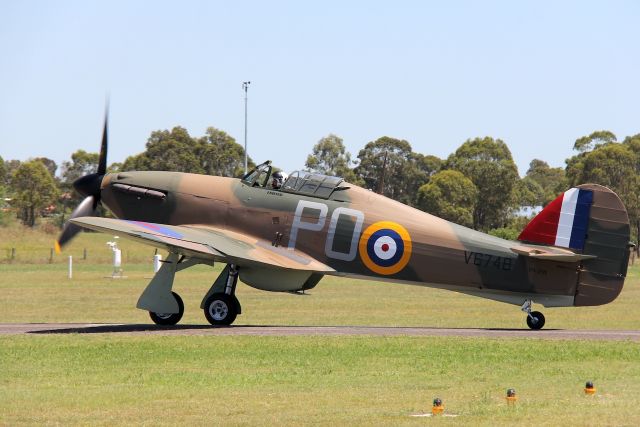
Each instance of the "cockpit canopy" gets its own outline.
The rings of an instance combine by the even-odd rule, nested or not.
[[[347,189],[349,187],[339,186],[344,182],[343,178],[316,173],[301,171],[292,172],[279,190],[283,192],[303,195],[320,198],[328,199],[334,191]],[[271,160],[257,166],[243,177],[242,181],[246,184],[253,187],[271,188],[271,171],[272,173]]]
[[[280,189],[284,192],[299,194],[328,199],[331,195],[340,185],[344,181],[341,177],[329,176],[316,173],[301,171],[293,171]]]

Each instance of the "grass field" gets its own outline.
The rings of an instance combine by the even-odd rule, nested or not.
[[[637,425],[640,421],[640,372],[639,343],[581,342],[394,337],[222,337],[218,336],[152,337],[67,335],[0,337],[0,415],[3,424],[190,425],[422,425],[427,424],[443,425]],[[435,395],[443,399],[447,412],[460,418],[423,419],[409,416],[428,411]],[[520,399],[514,407],[508,407],[503,396],[508,387],[515,387]],[[587,379],[595,381],[598,395],[586,397],[582,390]]]
[[[244,311],[235,323],[259,325],[348,325],[525,328],[525,316],[518,307],[450,292],[420,287],[326,277],[306,296],[258,291],[240,283],[237,293]],[[115,280],[106,278],[111,272],[110,265],[77,263],[72,280],[67,279],[67,267],[63,264],[16,265],[0,264],[0,300],[4,308],[2,322],[76,322],[149,323],[147,312],[134,309],[137,299],[152,275],[151,261],[146,264],[124,265],[126,279]],[[640,312],[637,308],[640,297],[639,268],[633,267],[620,297],[612,303],[601,307],[566,308],[542,309],[547,319],[546,328],[587,329],[637,329],[640,324]],[[222,267],[197,266],[177,274],[174,288],[185,301],[185,315],[181,323],[206,323],[200,307],[200,301]]]
[[[0,425],[95,425],[188,424],[205,425],[523,425],[640,425],[640,342],[546,341],[535,339],[486,339],[419,337],[370,337],[134,336],[112,333],[88,334],[0,336]],[[308,296],[266,293],[239,284],[238,293],[244,311],[235,323],[255,325],[344,325],[527,328],[518,307],[433,289],[326,277]],[[105,235],[85,234],[73,246],[105,253],[104,259],[77,260],[73,279],[68,280],[64,257],[51,264],[31,259],[25,263],[0,264],[0,304],[3,322],[71,322],[150,323],[147,313],[135,309],[136,300],[152,274],[151,257],[153,249],[138,245],[131,246],[132,261],[124,264],[126,279],[116,280],[104,278],[111,273]],[[633,266],[621,297],[604,307],[544,309],[548,328],[585,329],[639,329],[640,269]],[[186,312],[182,323],[205,323],[199,302],[220,269],[201,266],[177,273],[175,289],[185,300]],[[413,418],[409,415],[428,411],[435,396],[443,398],[448,413],[457,414],[459,418]],[[508,387],[515,387],[521,399],[511,408],[503,398]],[[594,380],[599,393],[586,398],[581,390],[586,380]]]
[[[99,263],[112,263],[112,253],[105,243],[110,240],[114,240],[112,236],[99,233],[87,232],[81,232],[65,249],[61,254],[52,253],[54,246],[54,242],[60,230],[51,224],[45,223],[34,228],[24,227],[12,219],[10,226],[0,227],[0,263],[27,264],[65,263],[71,254],[75,261],[94,264]],[[122,251],[123,262],[130,263],[148,262],[153,256],[155,251],[153,247],[122,239],[118,239],[118,244]]]

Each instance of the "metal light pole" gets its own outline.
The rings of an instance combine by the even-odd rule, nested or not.
[[[378,184],[377,193],[380,194],[384,195],[384,182],[387,164],[388,151],[384,151],[384,159],[380,178]]]
[[[245,93],[244,102],[245,112],[244,110],[245,115],[244,138],[244,170],[245,176],[248,172],[247,157],[247,112],[248,88],[251,82],[250,81],[246,81],[242,83],[242,87]]]

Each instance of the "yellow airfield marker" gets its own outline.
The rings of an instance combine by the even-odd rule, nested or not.
[[[596,393],[596,389],[594,386],[592,381],[587,381],[585,386],[584,391],[586,395],[593,395]]]
[[[436,398],[433,400],[432,413],[434,415],[442,414],[444,411],[444,406],[442,401],[440,398]]]

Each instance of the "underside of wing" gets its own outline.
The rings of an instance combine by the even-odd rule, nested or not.
[[[190,257],[236,264],[256,269],[261,267],[294,270],[299,270],[318,273],[329,273],[335,271],[330,267],[299,251],[291,250],[287,248],[272,246],[270,242],[263,241],[249,235],[204,225],[183,225],[177,226],[136,221],[94,217],[83,217],[70,220],[82,227],[102,232],[114,234],[146,244]]]

